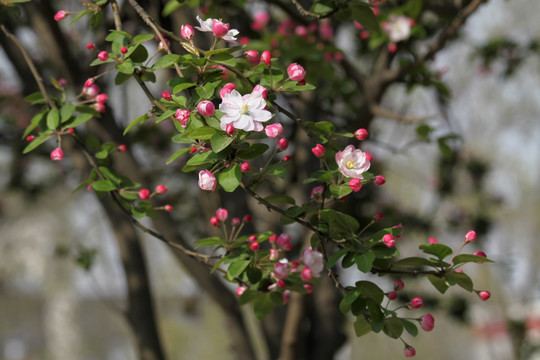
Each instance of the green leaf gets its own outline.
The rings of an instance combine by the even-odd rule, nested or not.
[[[131,75],[122,73],[123,72],[118,72],[115,78],[115,85],[120,85],[127,81],[131,78]]]
[[[222,244],[221,239],[218,237],[206,237],[208,238],[203,238],[195,241],[194,244],[196,245],[195,249],[197,249],[203,247],[220,245]]]
[[[281,293],[274,292],[266,293],[261,293],[259,292],[253,301],[253,308],[255,316],[258,320],[261,320],[272,311],[275,306],[281,305],[283,301]]]
[[[230,265],[227,271],[227,276],[228,274],[229,278],[233,279],[240,276],[249,265],[251,263],[251,259],[244,259],[242,258],[230,264]]]
[[[69,128],[73,128],[83,124],[91,119],[92,119],[93,115],[88,113],[81,113],[83,114],[78,114],[74,119],[66,124],[67,127]]]
[[[33,150],[46,141],[52,136],[52,132],[47,132],[37,137],[28,144],[23,151],[23,155]]]
[[[330,236],[334,239],[341,239],[345,237],[353,235],[355,231],[359,228],[359,223],[353,217],[343,213],[341,213],[331,209],[325,209],[320,212],[321,221],[327,223],[329,227],[329,232]]]
[[[410,257],[403,259],[399,260],[394,263],[395,266],[411,266],[418,267],[423,266],[434,267],[435,265],[427,259],[419,257]]]
[[[269,147],[268,145],[260,143],[256,143],[254,144],[250,144],[249,148],[244,150],[239,150],[237,154],[237,158],[244,160],[250,160],[258,157],[262,155]]]
[[[175,110],[167,110],[167,111],[160,115],[156,120],[156,124],[158,124],[174,115],[175,114]]]
[[[48,129],[53,130],[57,129],[60,123],[60,117],[58,109],[54,108],[52,109],[51,109],[47,115],[47,121],[46,119]]]
[[[133,38],[133,42],[136,43],[141,43],[152,40],[152,38],[153,40],[155,35],[151,33],[147,34],[141,34],[137,35]]]
[[[421,125],[419,125],[416,129],[417,136],[423,141],[427,141],[429,140],[429,136],[432,132],[433,130],[429,125],[423,124]]]
[[[61,123],[65,123],[66,122],[70,119],[73,114],[75,110],[75,105],[71,104],[73,103],[69,103],[65,105],[60,109],[60,113]]]
[[[356,263],[359,270],[365,273],[368,273],[371,269],[373,265],[373,261],[375,260],[375,256],[376,255],[369,251],[363,254],[356,254],[355,259]]]
[[[371,248],[371,250],[375,255],[377,259],[391,259],[396,257],[400,254],[398,250],[394,247],[390,248],[383,244],[377,244]]]
[[[112,191],[116,189],[116,186],[112,181],[108,180],[99,180],[92,183],[92,188],[96,191]]]
[[[346,304],[343,298],[339,305],[340,312],[344,314],[348,313],[351,309],[351,304]]]
[[[73,18],[71,20],[70,24],[72,24],[79,19],[84,16],[92,12],[94,10],[90,9],[87,9],[79,13]]]
[[[445,275],[448,283],[452,285],[455,284],[470,292],[472,292],[474,287],[472,279],[467,275],[464,273],[452,272]]]
[[[173,90],[173,93],[177,93],[186,89],[196,86],[196,84],[195,83],[187,82],[186,83],[182,83],[178,85],[175,86]]]
[[[260,281],[262,277],[262,271],[257,268],[253,266],[249,266],[246,270],[246,274],[250,283],[254,284]]]
[[[198,128],[191,131],[185,134],[186,137],[189,137],[195,139],[207,140],[212,138],[212,134],[213,136],[218,130],[212,127],[207,126],[203,126],[203,127]],[[213,150],[217,152],[215,149]]]
[[[99,166],[99,169],[106,179],[110,180],[116,184],[118,185],[122,182],[122,178],[117,174],[108,168],[104,166]]]
[[[369,30],[374,31],[379,31],[379,23],[373,12],[367,3],[359,2],[350,3],[349,8],[352,14],[352,17],[364,27]]]
[[[240,168],[236,163],[220,173],[218,177],[219,183],[226,192],[232,192],[240,185],[242,177],[242,173]]]
[[[445,245],[436,243],[434,244],[423,244],[419,246],[419,249],[423,251],[425,253],[437,256],[440,260],[442,260],[453,253],[453,250],[449,247]]]
[[[221,53],[213,56],[210,60],[212,62],[233,67],[236,66],[236,61],[235,57],[229,54],[225,53]]]
[[[122,31],[114,30],[116,31],[111,31],[105,38],[105,40],[111,42],[125,39],[129,40],[131,39],[131,35],[129,33]]]
[[[352,190],[348,184],[340,185],[331,184],[329,187],[331,193],[338,199],[339,199],[351,193],[353,191]]]
[[[34,129],[38,127],[40,122],[41,122],[44,117],[46,113],[46,110],[43,111],[35,115],[31,120],[30,124],[26,129],[22,137],[23,139],[27,137]]]
[[[146,113],[133,120],[128,126],[127,126],[123,133],[123,135],[125,135],[134,127],[138,124],[142,122],[142,123],[146,122],[148,118],[148,114]]]
[[[448,290],[449,286],[445,279],[440,278],[431,274],[429,276],[428,274],[428,279],[435,288],[442,294],[443,294]]]
[[[44,97],[42,93],[40,92],[36,92],[34,93],[29,95],[24,98],[24,100],[32,105],[43,103],[45,103]]]
[[[133,63],[130,59],[125,59],[123,62],[116,64],[116,69],[121,73],[125,74],[130,75],[134,72],[134,68]]]
[[[190,148],[184,148],[182,149],[181,149],[172,154],[166,162],[166,165],[170,164],[181,156],[190,151]]]
[[[202,168],[206,167],[210,165],[219,158],[215,152],[211,151],[205,151],[194,156],[188,161],[182,170],[183,172],[187,172],[191,171],[200,167]]]
[[[357,317],[355,322],[354,323],[354,327],[355,333],[357,337],[360,337],[369,333],[372,331],[371,326],[364,316],[363,315]]]
[[[418,334],[418,329],[416,325],[412,322],[408,320],[401,318],[400,320],[404,328],[411,336],[416,337]]]
[[[355,288],[347,292],[347,293],[343,299],[343,301],[347,304],[352,304],[360,295],[361,291],[359,288]]]
[[[140,44],[138,45],[130,48],[127,54],[125,55],[127,56],[135,63],[141,63],[145,61],[148,57],[148,52],[144,46]]]
[[[452,262],[455,265],[463,263],[473,262],[477,263],[482,262],[494,262],[493,260],[480,256],[468,254],[460,254],[455,257]]]
[[[377,285],[372,282],[368,281],[358,281],[355,285],[361,292],[363,298],[370,299],[374,301],[375,303],[380,304],[384,299],[384,294],[383,290],[378,287]]]
[[[332,11],[333,10],[332,3],[330,2],[324,1],[323,1],[315,3],[312,7],[310,11],[316,14],[323,15]]]
[[[346,254],[342,261],[342,267],[344,268],[348,268],[354,265],[355,263],[355,253],[351,252],[350,252]]]
[[[295,205],[295,199],[287,195],[275,194],[277,195],[271,195],[264,198],[267,202],[274,204],[288,204]]]
[[[286,211],[286,214],[291,217],[298,217],[304,214],[307,206],[305,205],[301,206],[293,206],[289,207]]]
[[[93,12],[90,19],[90,24],[93,29],[97,29],[100,25],[103,19],[103,14],[101,10],[101,9],[98,10]]]
[[[329,269],[333,267],[339,260],[339,259],[349,251],[347,248],[343,248],[333,254],[329,257],[327,262],[326,265],[326,269]]]
[[[232,143],[233,139],[233,137],[221,132],[220,132],[213,134],[210,140],[212,149],[215,153],[219,153]]]
[[[182,58],[182,56],[174,54],[167,54],[162,57],[156,61],[152,67],[152,68],[156,69],[157,68],[166,68],[171,67],[174,63],[179,63]]]
[[[385,319],[384,326],[384,330],[385,334],[392,338],[396,339],[400,337],[403,332],[404,327],[402,323],[399,318],[392,316],[392,317]]]

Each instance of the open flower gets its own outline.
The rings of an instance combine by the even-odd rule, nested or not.
[[[307,267],[311,270],[311,274],[315,277],[320,277],[321,273],[324,268],[323,255],[319,252],[309,247],[304,250],[302,255],[302,259],[306,267]]]
[[[239,33],[239,31],[235,29],[228,29],[229,24],[224,23],[216,19],[209,18],[209,19],[203,21],[198,15],[196,18],[200,25],[200,27],[196,26],[195,28],[203,32],[212,32],[215,36],[220,38],[228,42],[234,42],[237,40],[236,37]],[[225,29],[227,30],[225,33]]]
[[[214,191],[216,187],[217,181],[214,175],[208,170],[203,170],[199,172],[199,179],[198,183],[199,187],[203,190],[212,191]]]
[[[222,102],[219,106],[219,108],[224,114],[221,119],[221,127],[224,131],[230,123],[235,129],[239,129],[247,131],[262,131],[264,128],[262,123],[267,121],[273,116],[269,111],[265,110],[266,104],[265,100],[260,92],[254,92],[242,96],[238,91],[232,89],[232,92],[224,95]]]
[[[411,28],[414,23],[412,19],[406,16],[402,15],[397,16],[392,14],[387,22],[383,22],[382,27],[383,31],[390,37],[391,42],[396,43],[400,41],[406,40],[410,37],[411,33]]]
[[[340,172],[345,176],[350,178],[363,179],[363,173],[367,171],[370,167],[370,162],[367,157],[365,153],[359,149],[355,149],[354,145],[349,145],[342,151],[336,153],[335,158]]]

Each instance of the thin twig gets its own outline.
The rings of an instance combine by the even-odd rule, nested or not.
[[[25,61],[30,69],[33,76],[40,90],[43,95],[45,100],[51,109],[56,108],[56,104],[51,100],[45,87],[43,81],[36,68],[34,64],[26,50],[20,41],[12,34],[6,29],[4,25],[0,25],[1,29],[8,38],[12,40],[19,49],[23,55]]]
[[[414,123],[423,122],[435,116],[422,117],[412,116],[407,116],[398,114],[379,105],[374,104],[370,106],[370,110],[373,114],[373,115],[382,117],[406,123]]]

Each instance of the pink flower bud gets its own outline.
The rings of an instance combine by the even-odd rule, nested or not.
[[[258,251],[260,247],[260,243],[256,241],[252,241],[250,245],[250,249],[253,251]]]
[[[189,120],[190,112],[190,110],[186,109],[177,109],[175,115],[175,117],[180,123],[183,128],[186,128],[187,124]]]
[[[246,60],[253,66],[254,66],[260,63],[260,57],[259,53],[255,50],[248,50],[245,52]]]
[[[283,247],[285,251],[290,251],[294,248],[293,247],[292,243],[286,243]]]
[[[271,56],[272,56],[270,51],[266,50],[262,52],[260,60],[261,60],[261,62],[268,66],[272,65],[271,64]]]
[[[432,331],[434,327],[434,317],[430,314],[429,313],[422,316],[420,322],[421,326],[424,331]]]
[[[271,244],[275,243],[277,238],[277,236],[278,235],[274,234],[270,236],[269,239],[268,239]]]
[[[277,238],[277,242],[276,243],[278,247],[282,247],[286,244],[290,242],[291,238],[291,236],[290,235],[286,233],[283,233]]]
[[[28,135],[26,138],[26,141],[29,142],[33,141],[35,138],[36,137],[32,135]]]
[[[479,256],[486,258],[487,258],[487,255],[482,251],[476,251],[474,254],[474,255]],[[480,261],[476,263],[481,264],[484,262]]]
[[[228,218],[228,210],[227,210],[223,208],[218,208],[216,211],[216,215],[219,220],[223,222]]]
[[[274,272],[275,276],[279,279],[283,279],[286,278],[289,274],[289,269],[288,264],[286,260],[282,260],[274,265]]]
[[[410,309],[417,309],[422,307],[423,305],[423,299],[419,297],[418,297],[411,299],[409,306]]]
[[[382,213],[377,213],[373,216],[373,220],[376,221],[381,221],[383,218],[384,217]]]
[[[98,53],[98,56],[97,56],[99,60],[103,61],[107,61],[109,56],[107,52],[105,51],[100,51],[102,52]]]
[[[106,110],[106,108],[104,104],[99,102],[95,103],[92,106],[95,110],[101,113],[104,113]]]
[[[389,53],[395,53],[397,50],[397,45],[394,43],[389,43],[388,45],[388,49]]]
[[[247,162],[245,162],[240,165],[240,168],[242,172],[247,172],[251,170],[250,164]]]
[[[170,101],[172,98],[171,94],[169,92],[165,91],[164,91],[160,93],[162,94],[161,95],[164,100]]]
[[[90,78],[86,80],[84,86],[86,88],[91,88],[94,84],[95,80],[92,78]],[[98,94],[93,95],[95,96]],[[99,90],[98,91],[99,93]]]
[[[270,253],[269,258],[270,261],[275,261],[279,259],[279,251],[275,249],[270,249]]]
[[[287,140],[283,137],[279,139],[277,143],[278,152],[284,151],[288,148],[289,144]]]
[[[183,39],[187,41],[191,41],[193,38],[194,34],[194,30],[192,26],[190,25],[182,25],[181,28],[181,35]]]
[[[124,46],[122,46],[120,50],[121,54],[126,54],[128,52],[128,48]]]
[[[381,175],[377,175],[376,177],[375,175],[374,181],[375,185],[379,186],[383,185],[386,181],[385,177]]]
[[[275,138],[281,135],[283,131],[283,128],[281,124],[279,123],[275,123],[267,126],[266,125],[265,132],[268,137]]]
[[[294,81],[302,81],[306,75],[304,68],[296,63],[293,63],[288,66],[287,71],[289,78]]]
[[[265,99],[266,101],[268,94],[268,90],[264,87],[258,84],[253,88],[253,89],[252,93],[256,92],[260,92],[264,100]]]
[[[156,187],[155,192],[157,194],[165,194],[168,190],[168,188],[162,184],[158,184]]]
[[[254,16],[254,20],[250,25],[252,29],[256,31],[262,31],[270,19],[270,16],[268,12],[264,11],[261,12],[257,12]]]
[[[65,19],[69,14],[69,13],[63,10],[59,10],[54,16],[55,21],[61,21]]]
[[[150,191],[147,189],[141,189],[138,194],[140,199],[145,200],[149,199],[150,195]]]
[[[306,282],[312,280],[313,276],[311,270],[309,268],[305,268],[302,272],[301,275],[301,279]]]
[[[219,226],[220,221],[219,220],[216,216],[212,216],[214,217],[211,217],[210,221],[211,225],[215,227]]]
[[[229,23],[224,23],[216,19],[213,19],[212,24],[212,29],[214,36],[218,37],[219,38],[226,35],[228,33],[230,25]]]
[[[171,212],[173,209],[174,208],[170,205],[164,205],[163,209],[166,211]]]
[[[466,243],[473,242],[476,240],[477,236],[476,232],[473,230],[471,230],[467,232],[465,236],[465,241]]]
[[[213,116],[215,113],[215,108],[214,104],[211,101],[205,100],[200,102],[197,106],[197,109],[200,114],[206,117],[209,116]]]
[[[127,152],[127,147],[123,144],[122,144],[118,146],[117,149],[118,151],[123,152]]]
[[[391,248],[395,246],[395,239],[393,235],[391,234],[387,234],[383,236],[382,240],[385,245],[390,248]]]
[[[368,30],[363,30],[359,33],[359,37],[363,40],[364,40],[368,39],[370,34]]]
[[[86,43],[86,48],[89,50],[94,50],[96,48],[95,45],[96,44],[89,43],[87,45]]]
[[[388,298],[390,300],[395,300],[398,296],[398,295],[396,291],[391,291],[385,294]]]
[[[368,131],[362,127],[354,132],[354,136],[359,140],[361,141],[367,138],[368,136]]]
[[[232,226],[236,226],[240,225],[241,221],[238,217],[235,217],[231,219],[231,222]]]
[[[108,97],[107,94],[101,93],[103,94],[98,94],[96,97],[96,101],[102,103],[104,103],[108,101]]]
[[[233,83],[227,83],[220,91],[220,95],[221,99],[223,99],[225,95],[232,92],[236,87],[237,86]]]
[[[248,223],[252,221],[252,216],[250,215],[245,215],[243,219],[244,224],[245,223]]]
[[[63,152],[61,148],[55,148],[50,154],[50,156],[51,160],[55,161],[59,161],[63,160],[64,156]]]
[[[199,179],[198,184],[199,186],[202,190],[213,191],[215,190],[217,183],[217,181],[215,177],[210,171],[206,170],[203,170],[199,172]]]
[[[314,187],[311,192],[310,198],[315,200],[316,201],[321,201],[324,191],[324,186],[316,186],[318,187]]]
[[[276,284],[277,284],[278,287],[283,289],[284,288],[286,287],[286,283],[283,279],[279,279]],[[285,296],[284,298],[284,303],[285,301]],[[287,297],[287,301],[288,303],[288,299]]]
[[[354,178],[350,180],[348,184],[352,191],[356,192],[360,191],[362,187],[362,183],[360,179]]]
[[[59,78],[57,82],[60,87],[65,87],[67,84],[67,80],[63,78]]]
[[[372,161],[373,157],[370,153],[366,152],[364,152],[365,155],[367,160],[370,162]]]
[[[482,301],[487,301],[490,297],[491,295],[489,291],[484,290],[482,291],[477,291],[477,295],[479,296]]]
[[[289,155],[287,155],[283,157],[283,161],[287,161],[291,160],[291,156]]]
[[[247,287],[243,286],[238,286],[235,291],[236,295],[240,297],[247,289]]]
[[[436,244],[439,242],[433,237],[429,237],[428,240],[429,244]]]
[[[313,148],[311,149],[312,153],[317,157],[319,158],[323,157],[325,153],[325,149],[323,145],[319,144],[318,144]]]
[[[225,129],[227,134],[230,136],[232,136],[234,134],[235,130],[234,126],[231,124],[227,124]]]
[[[304,284],[303,286],[307,293],[310,294],[313,292],[313,286],[310,284]]]
[[[416,353],[415,349],[411,346],[407,345],[404,351],[405,357],[413,357],[417,354]]]
[[[166,49],[167,46],[167,49],[170,45],[170,41],[168,39],[164,38],[164,40],[166,45],[166,47],[162,41],[159,42],[158,47],[158,51],[162,51]]]
[[[400,279],[397,279],[394,283],[394,290],[399,291],[403,290],[405,286],[404,282]]]
[[[190,153],[192,153],[192,154],[196,152],[197,150],[197,148],[195,147],[191,147],[190,149]]]

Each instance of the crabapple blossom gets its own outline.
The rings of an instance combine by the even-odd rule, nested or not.
[[[373,216],[373,220],[376,221],[381,221],[383,218],[384,217],[382,213],[377,213]]]
[[[109,56],[107,52],[108,51],[100,51],[102,52],[98,53],[98,56],[97,56],[99,60],[103,61],[107,61],[108,60],[108,56]]]
[[[398,291],[403,290],[405,286],[404,282],[400,279],[396,279],[394,283],[394,290]]]
[[[265,127],[265,132],[268,137],[275,138],[281,135],[283,131],[283,128],[281,124],[279,123],[275,123]]]
[[[226,125],[226,126],[225,130],[227,134],[227,135],[232,136],[234,134],[235,130],[234,126],[230,124]]]
[[[323,145],[319,144],[318,144],[313,148],[311,150],[312,152],[315,156],[320,158],[324,156],[325,152],[325,149]]]
[[[227,219],[228,215],[228,211],[226,209],[222,208],[218,208],[216,211],[216,215],[219,220],[223,222]]]
[[[221,22],[220,20],[210,18],[203,21],[198,15],[196,18],[200,25],[199,27],[197,26],[194,28],[204,32],[212,32],[215,36],[224,40],[228,42],[234,42],[237,40],[236,37],[239,33],[239,31],[235,29],[229,29],[230,24]]]
[[[183,39],[187,41],[191,41],[193,38],[194,34],[194,30],[192,26],[190,25],[183,25],[181,26],[181,30],[180,32]]]
[[[247,289],[247,287],[243,286],[238,286],[235,291],[235,292],[237,296],[241,296]]]
[[[283,157],[283,161],[289,161],[291,158],[291,156],[289,155],[287,155]]]
[[[289,78],[294,81],[299,81],[303,80],[306,75],[306,72],[304,68],[300,65],[296,63],[293,63],[288,66],[287,71]]]
[[[396,291],[391,291],[387,293],[386,292],[386,296],[387,296],[389,300],[395,300],[398,296],[398,295]]]
[[[251,170],[250,164],[247,162],[243,162],[240,166],[241,171],[243,172],[247,172]]]
[[[67,80],[64,78],[59,78],[57,82],[60,87],[65,87],[67,84]]]
[[[465,236],[465,241],[466,243],[473,242],[476,240],[477,236],[476,232],[473,230],[471,230],[467,232]]]
[[[260,11],[260,12],[255,13],[253,22],[251,24],[251,28],[256,31],[262,31],[270,19],[270,16],[268,12],[264,11]]]
[[[484,290],[482,291],[477,291],[477,295],[479,296],[482,301],[487,301],[490,297],[491,295],[489,291]]]
[[[283,279],[279,279],[276,283],[277,287],[282,288],[282,289],[286,287],[286,283]],[[285,297],[284,300],[285,302]],[[287,300],[288,302],[288,299]]]
[[[419,297],[415,297],[417,298],[414,298],[410,301],[409,306],[410,309],[417,309],[422,307],[423,305],[423,299]]]
[[[54,20],[58,22],[64,20],[69,14],[69,13],[63,10],[59,10],[54,16]]]
[[[238,91],[234,90],[228,94],[225,94],[219,108],[224,114],[221,119],[221,127],[224,131],[227,125],[231,124],[237,129],[248,131],[262,131],[264,128],[262,123],[268,121],[273,116],[270,112],[266,110],[266,102],[263,98],[261,92],[254,92],[242,96]]]
[[[118,151],[123,152],[127,152],[127,147],[123,144],[122,144],[118,146],[117,149]]]
[[[106,109],[104,104],[99,102],[97,102],[92,105],[92,106],[95,110],[101,113],[104,113]]]
[[[250,243],[250,248],[252,251],[256,251],[259,250],[260,246],[260,243],[256,241],[254,241]]]
[[[432,331],[434,327],[434,318],[431,314],[427,313],[421,317],[420,322],[421,326],[424,331]]]
[[[402,15],[391,15],[387,21],[382,23],[381,26],[383,30],[389,37],[392,43],[396,43],[401,41],[406,40],[410,37],[411,33],[411,28],[414,23],[412,19],[406,16]]]
[[[306,268],[302,271],[301,275],[301,279],[306,282],[311,281],[313,277],[313,276],[312,272],[310,268]]]
[[[149,199],[150,195],[150,191],[147,189],[141,189],[138,194],[140,199],[145,200]]]
[[[203,170],[199,172],[199,177],[198,184],[199,186],[202,190],[213,191],[215,190],[217,183],[217,181],[214,175],[208,170]]]
[[[276,241],[276,243],[278,247],[282,247],[288,243],[290,243],[291,237],[290,235],[286,233],[281,233],[283,234],[280,234]]]
[[[29,142],[33,141],[35,138],[36,137],[32,135],[28,135],[26,138],[26,141]]]
[[[219,226],[220,221],[219,220],[217,216],[212,216],[214,217],[211,217],[210,221],[211,225],[215,227]]]
[[[282,279],[286,278],[289,274],[289,268],[287,259],[283,259],[281,260],[275,264],[274,268],[274,272],[275,276],[279,279]]]
[[[220,96],[222,99],[226,96],[225,95],[230,93],[236,88],[236,84],[232,83],[228,83],[224,85],[224,86],[220,91]]]
[[[307,293],[310,294],[313,292],[313,286],[310,284],[304,284],[303,286]]]
[[[482,251],[476,251],[474,254],[474,255],[479,256],[486,258],[487,258],[487,255]],[[476,262],[479,264],[483,264],[485,262],[480,261]]]
[[[186,128],[189,118],[190,114],[190,110],[186,109],[177,109],[175,114],[175,118],[179,121],[181,126],[184,128]]]
[[[215,113],[215,108],[214,104],[210,101],[206,100],[203,100],[197,105],[197,109],[200,114],[206,117],[209,116],[213,116]]]
[[[87,45],[86,43],[86,48],[89,50],[93,50],[97,47],[94,46],[96,45],[92,43],[88,43]]]
[[[124,46],[122,46],[120,50],[120,51],[122,54],[126,54],[128,52],[128,48]]]
[[[415,351],[414,347],[410,346],[411,345],[406,345],[404,352],[406,358],[407,357],[414,357],[416,355],[416,351]]]
[[[375,185],[380,186],[384,184],[385,184],[386,180],[384,176],[380,175],[376,175],[374,178],[374,181]]]
[[[361,180],[354,178],[348,182],[348,184],[352,191],[357,192],[361,190],[362,186]]]
[[[173,209],[174,208],[170,205],[164,205],[163,208],[165,211],[171,212]]]
[[[385,234],[382,239],[383,242],[387,247],[391,248],[395,246],[395,239],[393,235],[391,234]]]
[[[270,66],[271,62],[271,56],[272,56],[270,51],[266,50],[262,52],[260,60],[261,60],[261,62],[268,66]]]
[[[312,249],[313,248],[309,247],[303,250],[302,256],[302,260],[306,267],[310,269],[314,277],[320,277],[321,273],[324,268],[324,264],[323,257],[322,253]]]
[[[231,222],[232,226],[236,226],[240,225],[241,221],[238,217],[235,217],[231,219]]]
[[[436,244],[439,242],[435,239],[437,238],[431,237],[429,237],[428,240],[429,244]]]
[[[274,261],[279,259],[279,251],[275,249],[270,249],[270,253],[269,260]]]
[[[229,30],[230,24],[228,23],[224,23],[219,20],[213,18],[212,23],[212,31],[214,35],[215,36],[219,38],[227,34],[228,30]]]
[[[88,79],[86,83],[85,83],[85,87],[83,87],[82,94],[91,99],[96,97],[99,94],[100,90],[99,86],[97,84],[93,83],[89,83],[89,81]],[[87,84],[90,86],[86,86]]]
[[[283,303],[284,305],[288,303],[289,301],[290,296],[290,292],[289,290],[285,290],[283,293]]]
[[[101,93],[103,94],[98,94],[96,97],[96,101],[102,103],[104,103],[108,101],[108,97],[107,94]]]
[[[252,216],[250,215],[245,215],[243,219],[244,224],[245,223],[248,223],[252,221]]]
[[[168,189],[165,185],[161,184],[159,184],[156,186],[155,193],[158,194],[165,194],[168,190]]]
[[[289,144],[287,140],[283,137],[279,139],[277,143],[277,147],[279,151],[284,151],[288,148]],[[285,158],[284,159],[285,161]]]
[[[50,156],[51,160],[55,161],[59,161],[63,160],[64,156],[63,152],[61,148],[55,148],[50,154]]]
[[[312,189],[310,197],[311,199],[315,199],[317,201],[321,201],[324,191],[324,186],[317,186]]]
[[[361,149],[356,149],[353,145],[349,145],[342,151],[336,152],[335,159],[337,164],[340,172],[345,176],[351,178],[356,178],[362,180],[363,176],[362,174],[368,170],[370,166],[370,162],[367,158],[365,153]]]
[[[268,90],[264,87],[258,84],[253,88],[253,91],[251,92],[260,92],[263,98],[266,100],[268,95]]]
[[[367,138],[368,136],[368,131],[362,127],[354,132],[354,136],[359,140],[361,141]]]
[[[258,52],[255,50],[248,50],[245,52],[246,60],[253,66],[259,64],[260,60],[260,56]]]

